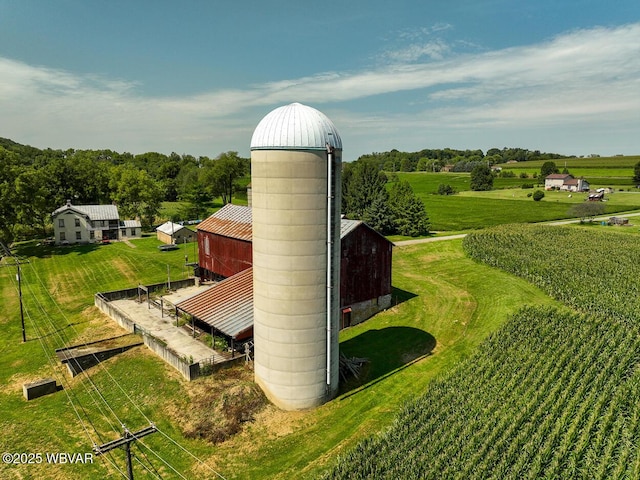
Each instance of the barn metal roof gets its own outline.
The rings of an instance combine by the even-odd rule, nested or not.
[[[210,325],[219,331],[232,338],[236,338],[241,334],[253,327],[253,278],[252,267],[241,272],[220,282],[209,289],[177,304],[176,307],[185,312]]]
[[[357,220],[343,219],[345,218],[341,219],[341,230],[340,235],[341,239],[343,238],[358,227],[358,226],[364,222]]]
[[[197,229],[203,231],[232,238],[248,241],[252,241],[252,211],[250,207],[227,204],[217,212],[199,224]]]
[[[312,107],[297,103],[293,103],[275,109],[265,116],[259,123],[254,131],[250,144],[251,150],[294,149],[300,149],[325,150],[327,143],[337,149],[342,149],[342,143],[340,135],[332,122],[326,115]]]

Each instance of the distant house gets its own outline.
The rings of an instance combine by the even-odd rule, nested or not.
[[[72,205],[69,200],[65,205],[55,210],[52,214],[55,244],[59,245],[64,244],[87,243],[136,238],[141,238],[141,226],[139,221],[135,220],[120,221],[117,206],[113,205]]]
[[[550,174],[545,179],[545,190],[559,190],[576,192],[589,191],[589,183],[582,178],[578,179],[569,174]]]
[[[168,221],[156,228],[157,239],[166,244],[179,244],[193,242],[197,239],[197,233],[182,225]]]

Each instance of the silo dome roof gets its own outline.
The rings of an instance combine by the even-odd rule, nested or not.
[[[336,149],[342,149],[342,143],[339,133],[329,118],[321,112],[311,107],[298,103],[293,103],[275,109],[268,114],[260,121],[253,134],[251,141],[251,150],[288,149],[326,149],[327,142]]]

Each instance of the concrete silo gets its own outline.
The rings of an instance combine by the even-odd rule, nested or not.
[[[297,103],[275,109],[265,116],[255,129],[251,142],[253,241],[255,379],[271,401],[281,408],[288,410],[311,408],[326,402],[336,394],[338,386],[338,329],[339,311],[341,164],[342,141],[334,125],[324,114],[313,108]]]

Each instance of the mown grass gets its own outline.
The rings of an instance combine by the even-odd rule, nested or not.
[[[584,201],[587,195],[581,193],[555,192],[545,192],[545,198],[538,203],[526,196],[538,189],[544,190],[541,186],[530,189],[523,189],[519,186],[512,188],[496,188],[490,191],[482,192],[471,191],[468,186],[469,174],[459,173],[422,173],[398,173],[398,178],[409,182],[417,196],[422,199],[431,223],[431,229],[435,231],[460,231],[483,228],[499,224],[543,222],[571,218],[569,211],[572,205]],[[605,209],[606,215],[640,208],[640,192],[617,192],[606,195]],[[437,188],[440,183],[453,185],[459,193],[447,196],[437,195]],[[532,183],[534,179],[496,179],[496,187],[498,180],[527,183]]]
[[[369,358],[371,362],[366,381],[361,385],[342,392],[337,399],[313,411],[277,416],[278,429],[286,429],[288,433],[279,435],[264,425],[255,425],[250,431],[218,447],[217,456],[221,464],[233,467],[228,478],[313,478],[331,459],[360,439],[387,426],[400,406],[421,391],[437,375],[450,369],[473,352],[478,343],[505,321],[508,315],[523,304],[553,302],[534,287],[465,259],[460,248],[460,240],[398,248],[395,252],[393,285],[398,303],[392,308],[359,325],[340,332],[341,349],[345,354]]]
[[[341,332],[341,348],[349,355],[367,356],[371,361],[367,378],[322,407],[310,412],[283,413],[271,408],[236,438],[215,447],[199,440],[185,440],[172,423],[175,400],[184,397],[189,387],[174,370],[141,346],[104,363],[108,370],[97,367],[91,370],[91,378],[122,420],[131,430],[146,426],[148,416],[166,433],[228,478],[297,478],[314,476],[339,452],[390,423],[397,409],[408,399],[419,393],[435,375],[450,369],[473,352],[477,345],[504,322],[508,314],[524,303],[553,303],[549,298],[525,282],[465,259],[459,241],[396,248],[393,280],[397,305],[367,322]],[[64,249],[46,249],[30,244],[19,250],[31,261],[24,269],[24,297],[27,310],[27,344],[20,343],[20,323],[11,268],[0,269],[0,292],[6,314],[0,322],[4,332],[0,344],[0,414],[3,436],[0,443],[4,451],[88,452],[92,447],[68,399],[84,407],[79,416],[87,414],[105,441],[115,437],[120,425],[109,425],[107,412],[99,410],[100,402],[86,377],[70,380],[56,359],[51,367],[47,359],[59,345],[106,332],[111,323],[91,307],[95,292],[166,280],[167,263],[177,278],[185,252],[157,252],[155,238],[134,241],[135,249],[123,243],[95,247],[71,247]],[[144,465],[170,478],[173,474],[145,445],[158,452],[187,478],[209,478],[213,474],[161,435],[155,433],[133,448]],[[1,478],[102,478],[116,475],[116,469],[98,458],[93,466],[78,465],[38,466],[0,465]],[[63,392],[27,403],[22,397],[22,383],[51,375],[66,386]],[[153,477],[136,461],[136,479]],[[111,458],[123,470],[123,454],[116,451]]]

